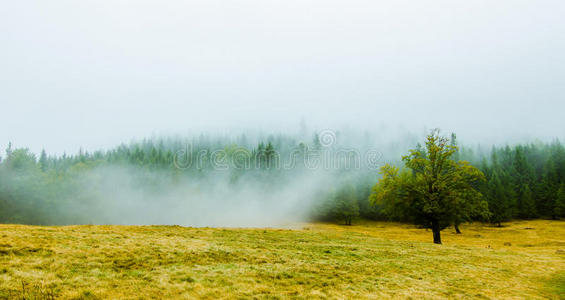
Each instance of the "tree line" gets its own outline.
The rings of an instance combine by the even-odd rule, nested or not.
[[[81,186],[76,183],[78,175],[106,166],[126,166],[135,169],[140,175],[135,184],[146,186],[151,184],[141,175],[155,173],[171,182],[183,178],[196,178],[227,171],[230,185],[256,184],[264,186],[266,190],[275,189],[301,174],[316,177],[322,173],[333,180],[319,180],[319,191],[315,204],[308,208],[313,220],[340,221],[350,225],[357,218],[424,223],[421,216],[413,213],[414,208],[396,201],[384,201],[391,196],[378,193],[383,190],[393,193],[410,190],[414,199],[421,196],[410,188],[396,189],[393,182],[387,179],[400,177],[418,179],[418,173],[427,176],[423,170],[429,167],[423,159],[431,155],[429,147],[418,144],[402,159],[397,154],[383,157],[389,164],[382,169],[380,174],[373,169],[365,168],[354,169],[344,166],[330,170],[313,170],[299,164],[293,165],[291,169],[274,168],[272,162],[278,156],[299,157],[309,150],[335,152],[352,145],[334,145],[325,150],[316,135],[307,140],[287,135],[282,135],[251,139],[243,135],[234,139],[202,135],[191,139],[174,138],[150,139],[121,145],[110,150],[93,152],[81,151],[73,155],[47,155],[44,150],[37,156],[28,149],[9,146],[0,162],[0,223],[52,224],[68,224],[83,223],[82,217],[60,207],[72,207],[73,202],[88,201],[81,198]],[[446,167],[459,172],[453,175],[468,178],[469,186],[461,187],[456,182],[442,182],[449,197],[442,198],[458,204],[449,208],[449,218],[441,218],[441,224],[431,221],[430,227],[456,226],[467,221],[486,221],[498,225],[513,219],[551,218],[556,219],[565,217],[565,148],[558,140],[492,148],[487,151],[458,146],[456,136],[452,135],[450,139],[441,140],[450,155]],[[247,152],[254,168],[240,168],[236,155]],[[184,164],[179,159],[179,150],[190,158],[198,157],[198,163]],[[213,165],[219,161],[233,167],[220,171]],[[431,203],[414,203],[421,212]],[[381,201],[376,201],[377,194]]]

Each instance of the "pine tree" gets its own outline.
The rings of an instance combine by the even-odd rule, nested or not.
[[[457,137],[455,133],[453,133],[451,134],[450,145],[457,149],[454,153],[452,159],[455,161],[459,161],[460,159],[460,152],[458,148]]]
[[[535,200],[533,197],[532,192],[528,184],[527,184],[523,186],[520,197],[520,202],[522,206],[522,211],[521,213],[524,218],[532,218],[536,216],[537,215],[536,211]]]
[[[491,212],[490,221],[495,224],[501,227],[501,222],[508,221],[511,217],[511,210],[508,195],[504,186],[501,182],[500,178],[496,169],[495,169],[488,183],[488,191],[487,198],[489,210]]]
[[[533,171],[524,153],[524,146],[517,146],[514,151],[513,170],[512,174],[516,193],[518,196],[518,216],[524,218],[529,218],[532,214],[532,206],[535,212],[535,203],[533,200],[531,190],[531,186],[533,175]],[[524,193],[528,192],[528,194]]]
[[[543,167],[541,179],[538,185],[538,190],[536,194],[538,198],[538,213],[543,216],[550,216],[554,218],[553,206],[556,200],[556,195],[559,188],[559,180],[557,175],[557,171],[555,163],[555,159],[551,153],[547,153],[548,157]]]
[[[48,161],[46,153],[44,149],[41,152],[39,162],[40,168],[44,173],[47,170],[48,166]]]
[[[553,210],[554,216],[558,218],[562,218],[565,217],[565,183],[561,183],[560,187],[557,192],[556,199]]]
[[[276,168],[278,167],[277,154],[273,145],[271,142],[268,142],[267,146],[265,147],[264,156],[266,164],[265,166],[267,169],[271,169]]]
[[[256,168],[261,169],[265,167],[265,160],[266,162],[265,153],[265,146],[263,142],[260,142],[255,152],[254,158],[255,160]]]
[[[6,155],[6,156],[8,159],[11,155],[13,150],[12,149],[12,144],[13,143],[9,142],[6,151],[5,149]]]

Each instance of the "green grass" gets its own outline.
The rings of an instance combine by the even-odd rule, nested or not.
[[[548,285],[549,289],[553,291],[556,295],[560,295],[561,299],[565,299],[565,271],[564,271],[555,275],[548,283]]]
[[[463,235],[457,235],[450,229],[443,231],[443,245],[431,244],[431,232],[412,226],[392,223],[365,223],[353,226],[341,226],[329,224],[296,224],[293,229],[243,229],[187,228],[175,226],[82,226],[48,227],[13,225],[0,225],[0,298],[52,299],[100,299],[203,298],[211,299],[254,298],[278,299],[345,298],[558,298],[564,294],[565,264],[565,222],[551,221],[513,222],[502,228],[479,225],[463,226]]]

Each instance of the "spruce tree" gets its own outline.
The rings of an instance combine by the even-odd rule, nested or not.
[[[553,210],[554,216],[557,218],[561,218],[565,217],[565,183],[561,183],[560,187],[557,192],[556,199]]]
[[[517,210],[518,208],[518,216],[524,218],[529,218],[532,214],[532,205],[535,211],[535,204],[533,200],[530,186],[532,181],[533,171],[524,153],[524,146],[517,146],[514,151],[514,156],[512,174],[514,185],[514,189],[518,197]]]
[[[491,177],[488,182],[488,193],[487,195],[488,207],[491,214],[490,219],[491,222],[498,225],[500,227],[502,222],[507,221],[511,218],[511,212],[509,200],[506,190],[505,186],[502,184],[497,170],[495,169],[493,172]]]
[[[536,208],[535,204],[535,200],[533,196],[532,192],[528,184],[525,184],[522,189],[520,195],[520,202],[522,206],[522,210],[521,213],[524,218],[528,218],[529,219],[537,216]]]
[[[47,170],[48,166],[48,161],[47,156],[45,150],[42,150],[41,152],[39,162],[40,168],[44,173]]]

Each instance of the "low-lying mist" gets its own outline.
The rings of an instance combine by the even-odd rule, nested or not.
[[[258,227],[267,226],[281,226],[300,221],[331,219],[339,217],[338,206],[368,206],[367,199],[371,186],[376,180],[378,167],[386,161],[398,160],[402,151],[415,144],[412,135],[404,135],[384,142],[382,137],[361,132],[324,130],[312,133],[267,135],[235,135],[231,137],[200,134],[191,138],[172,137],[147,139],[103,151],[89,152],[80,151],[77,155],[48,156],[44,151],[38,156],[23,148],[8,148],[6,156],[0,164],[0,222],[35,224],[133,224],[140,225],[159,224],[191,226]]]
[[[205,134],[188,137],[157,137],[120,145],[109,150],[90,152],[82,151],[74,155],[48,155],[44,150],[39,156],[24,148],[9,147],[0,163],[0,223],[44,224],[49,225],[84,224],[165,225],[235,227],[272,227],[287,226],[291,223],[315,220],[336,220],[354,217],[381,219],[385,217],[380,209],[369,204],[368,198],[379,175],[378,168],[386,163],[399,164],[402,155],[418,146],[419,136],[406,132],[395,135],[347,130],[324,130],[311,133],[258,135],[242,134],[229,136]],[[560,165],[552,161],[561,147],[557,140],[551,144],[533,143],[521,148],[504,148],[502,154],[511,174],[513,164],[519,163],[519,152],[526,152],[534,170],[549,170],[547,166]],[[490,146],[480,145],[473,147],[461,147],[457,156],[480,167],[489,174]],[[548,210],[541,204],[539,211]],[[458,142],[452,135],[452,143]]]
[[[267,182],[252,176],[240,177],[235,183],[232,176],[226,172],[218,171],[203,176],[188,178],[184,176],[175,176],[163,171],[150,172],[130,167],[105,166],[96,168],[78,176],[76,180],[77,188],[76,192],[67,195],[66,206],[61,207],[61,213],[75,217],[85,223],[100,224],[134,224],[139,225],[158,224],[190,226],[221,226],[226,227],[253,226],[281,226],[287,223],[306,220],[315,199],[319,199],[324,187],[336,186],[340,179],[325,172],[296,173],[287,178],[277,178],[275,182]]]

